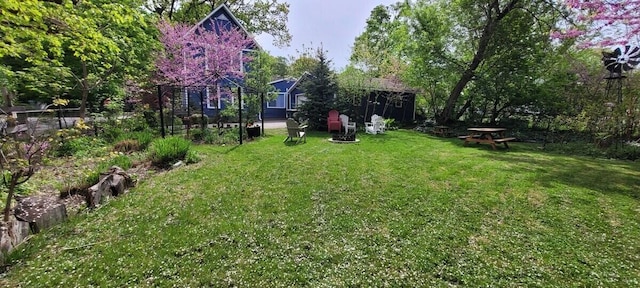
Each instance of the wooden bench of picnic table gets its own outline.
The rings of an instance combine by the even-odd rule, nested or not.
[[[469,131],[478,133],[480,134],[473,134],[461,136],[457,137],[465,141],[465,145],[470,142],[490,144],[495,151],[496,149],[496,143],[503,143],[507,149],[508,147],[509,149],[508,142],[517,139],[514,137],[504,137],[505,128],[468,128]]]
[[[493,139],[494,142],[500,144],[498,143],[503,143],[507,149],[508,147],[509,149],[508,143],[509,141],[513,141],[517,138],[513,137],[507,137],[503,138]]]
[[[433,134],[438,135],[442,137],[447,137],[449,134],[449,127],[447,126],[434,126],[433,129]]]

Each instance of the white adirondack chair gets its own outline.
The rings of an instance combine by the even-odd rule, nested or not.
[[[365,132],[371,134],[381,134],[385,132],[385,125],[384,118],[375,114],[373,114],[371,118],[371,122],[365,122]]]
[[[349,118],[347,115],[341,114],[340,113],[339,117],[343,127],[344,127],[345,133],[346,134],[350,133],[348,132],[351,131],[356,132],[356,123],[354,122],[349,122]]]

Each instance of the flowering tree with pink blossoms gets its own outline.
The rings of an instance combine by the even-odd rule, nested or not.
[[[552,37],[563,39],[577,39],[581,48],[597,46],[602,47],[614,46],[618,45],[637,44],[640,40],[640,0],[564,0],[570,13],[568,21],[564,30],[552,33]]]
[[[157,55],[156,64],[158,76],[157,84],[181,86],[202,87],[214,85],[224,78],[243,78],[241,66],[245,57],[241,51],[253,44],[253,40],[237,29],[232,27],[227,23],[212,20],[212,26],[217,31],[208,31],[201,26],[195,27],[182,24],[172,24],[162,20],[158,25],[161,34],[160,41],[165,49]]]

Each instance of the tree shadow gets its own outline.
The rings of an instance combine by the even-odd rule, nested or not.
[[[574,187],[586,188],[604,194],[620,194],[640,200],[640,171],[633,165],[621,161],[573,156],[550,154],[528,150],[525,152],[544,154],[539,157],[528,157],[520,153],[490,153],[482,156],[488,161],[501,161],[506,163],[505,168],[518,173],[528,173],[536,176],[532,180],[542,187],[552,188],[558,183]],[[545,154],[554,157],[544,157]]]
[[[590,158],[586,156],[575,156],[549,152],[539,149],[537,143],[509,142],[509,148],[505,148],[503,144],[497,145],[498,149],[494,151],[489,144],[470,143],[465,145],[463,140],[456,138],[444,138],[426,134],[430,139],[450,143],[454,146],[458,146],[462,149],[475,149],[487,152],[477,156],[485,159],[482,161],[500,161],[505,162],[504,168],[517,173],[522,173],[535,175],[532,180],[541,187],[549,188],[556,187],[558,183],[574,187],[586,188],[604,194],[616,194],[623,195],[640,200],[640,165],[631,162],[620,160],[612,160],[601,158]],[[540,157],[531,157],[521,153],[531,153]]]

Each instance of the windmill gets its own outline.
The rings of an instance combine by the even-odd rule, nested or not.
[[[622,73],[631,70],[640,63],[640,47],[625,45],[627,46],[617,48],[612,52],[602,52],[602,60],[605,67],[609,72],[609,76],[605,77],[607,83],[605,91],[605,96],[608,98],[613,92],[617,97],[617,103],[622,102],[622,79],[627,78]]]

